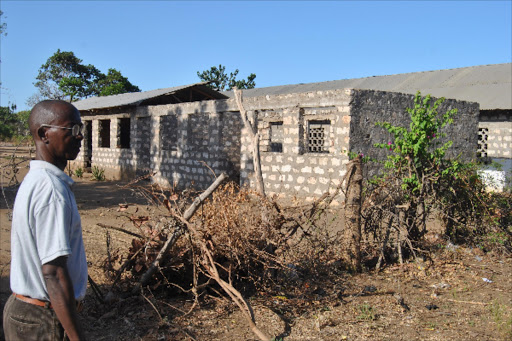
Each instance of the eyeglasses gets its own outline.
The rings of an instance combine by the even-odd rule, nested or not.
[[[53,125],[43,124],[39,127],[42,127],[57,128],[71,130],[72,132],[72,136],[76,137],[77,135],[82,134],[82,130],[83,126],[82,124],[78,124],[72,125],[74,126],[70,128],[68,127],[57,126]]]

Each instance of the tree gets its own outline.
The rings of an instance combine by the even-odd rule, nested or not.
[[[7,24],[1,20],[3,15],[4,15],[3,11],[0,10],[0,36],[2,35],[6,36],[7,34]]]
[[[0,107],[0,139],[4,140],[5,139],[10,139],[14,135],[15,127],[17,120],[14,111],[16,107],[15,105],[10,105],[12,106]]]
[[[48,99],[67,99],[71,102],[80,98],[85,98],[94,94],[94,88],[91,86],[100,75],[100,71],[92,65],[83,65],[82,60],[76,57],[73,52],[61,51],[58,49],[40,68],[35,85],[39,90],[40,97]]]
[[[127,78],[123,76],[118,70],[112,68],[108,70],[107,75],[102,74],[98,80],[96,84],[98,88],[97,90],[99,96],[106,96],[119,94],[133,92],[140,92],[141,90],[136,86],[129,82]]]
[[[44,99],[57,99],[73,101],[93,96],[101,96],[131,92],[137,92],[141,91],[138,87],[133,85],[117,69],[109,69],[108,74],[104,74],[94,66],[90,64],[86,65],[82,64],[82,60],[76,57],[73,52],[61,51],[58,49],[40,68],[34,84],[38,89],[38,93],[30,97],[27,102],[30,106]]]
[[[214,66],[209,69],[202,72],[197,72],[198,77],[203,81],[208,82],[212,82],[207,86],[218,91],[222,91],[226,89],[231,91],[235,86],[239,89],[251,89],[255,87],[255,81],[256,75],[252,73],[246,79],[236,80],[239,70],[237,69],[228,76],[225,71],[225,66],[219,65],[219,67]]]

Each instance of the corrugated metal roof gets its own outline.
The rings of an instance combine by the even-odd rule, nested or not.
[[[195,88],[201,93],[215,99],[223,99],[228,97],[205,86],[209,82],[202,82],[189,85],[180,86],[133,93],[126,93],[117,95],[93,97],[72,103],[79,110],[93,110],[110,108],[134,105],[138,105],[142,102],[160,97],[174,94],[182,90],[190,88]]]
[[[482,110],[501,109],[512,109],[512,63],[485,65],[443,70],[409,73],[392,75],[340,80],[316,83],[300,84],[268,87],[244,90],[244,97],[251,97],[330,90],[346,88],[378,90],[414,94],[419,90],[423,95],[430,94],[435,97],[442,97],[473,102],[478,102]],[[232,98],[232,92],[222,92]]]

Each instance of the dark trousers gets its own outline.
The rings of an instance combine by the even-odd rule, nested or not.
[[[65,334],[64,330],[57,317],[53,309],[37,306],[17,299],[11,295],[5,305],[3,315],[3,324],[5,339],[7,341],[35,340],[56,341],[68,340]]]

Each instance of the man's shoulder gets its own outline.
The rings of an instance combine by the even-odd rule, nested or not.
[[[18,191],[18,196],[25,196],[34,199],[36,198],[41,199],[45,202],[50,202],[52,197],[58,197],[66,194],[69,189],[67,185],[61,181],[59,177],[43,168],[36,168],[29,171],[25,177]]]

